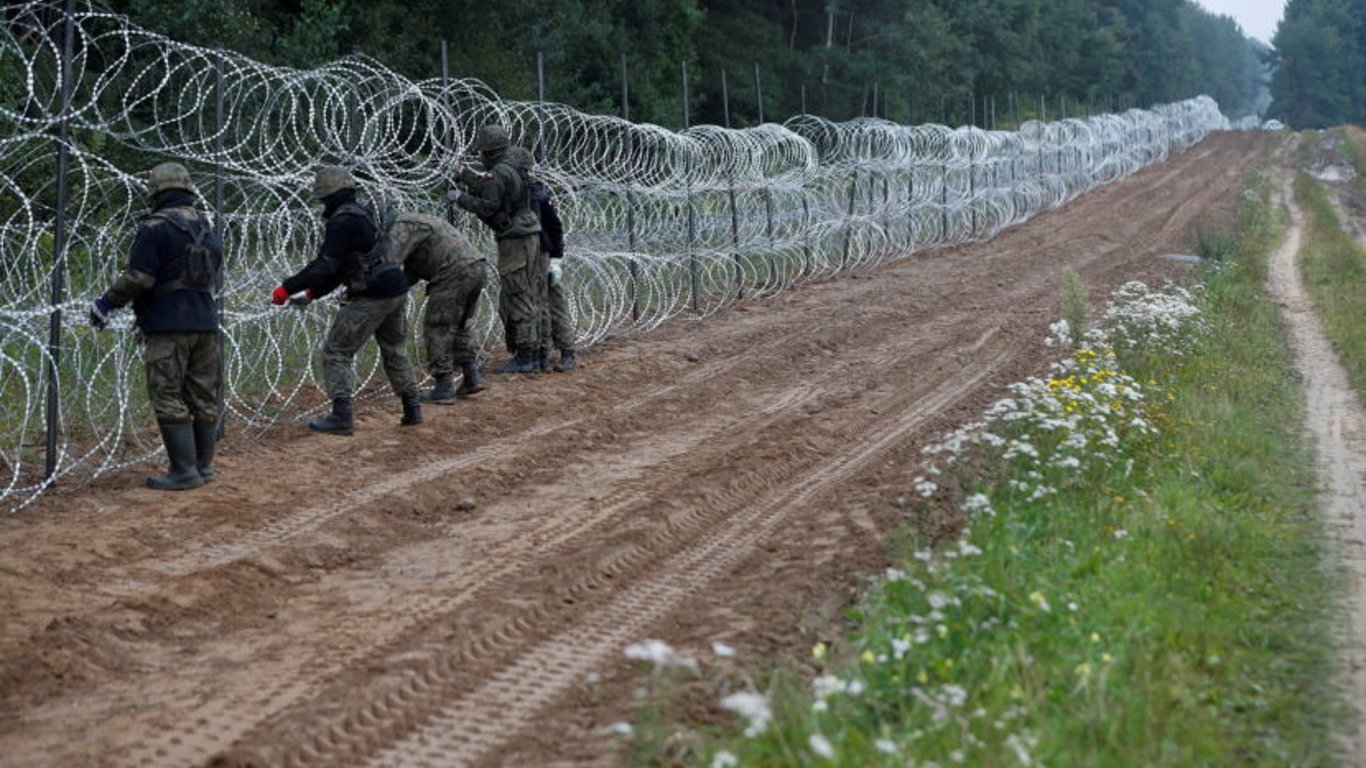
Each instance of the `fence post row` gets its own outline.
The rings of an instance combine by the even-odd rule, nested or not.
[[[74,42],[74,0],[66,0],[64,8],[63,43],[59,65],[61,84],[61,111],[59,121],[59,136],[57,180],[57,205],[55,213],[51,286],[51,308],[47,372],[45,479],[50,482],[54,479],[57,467],[57,436],[60,426],[60,388],[58,376],[61,348],[62,303],[64,296],[64,284],[68,238],[65,216],[68,193],[67,179],[69,166],[69,119],[71,100],[71,61]]]

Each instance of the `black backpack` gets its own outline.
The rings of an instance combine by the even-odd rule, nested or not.
[[[355,254],[358,269],[354,279],[347,282],[348,291],[358,292],[366,290],[372,280],[389,271],[400,269],[401,265],[391,259],[394,249],[389,229],[392,227],[397,211],[386,211],[386,215],[382,221],[370,207],[356,202],[342,204],[332,216],[351,215],[362,217],[375,232],[375,243],[369,251]]]
[[[223,282],[221,263],[221,251],[209,242],[212,230],[206,218],[201,216],[193,220],[169,211],[161,211],[148,216],[147,220],[159,219],[167,222],[190,238],[191,242],[184,247],[175,264],[179,276],[158,284],[154,290],[154,295],[161,296],[177,291],[185,291],[214,294],[221,290]]]

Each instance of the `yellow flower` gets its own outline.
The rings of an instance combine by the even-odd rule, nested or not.
[[[818,660],[824,660],[826,656],[828,648],[824,642],[818,642],[812,649],[812,655]]]
[[[1097,633],[1093,632],[1090,637],[1092,643],[1099,643],[1101,640],[1101,636]]]
[[[1107,652],[1102,654],[1101,658],[1102,662],[1107,664],[1112,663],[1113,659],[1112,655]]]
[[[876,662],[876,657],[874,653],[870,650],[865,650],[860,657],[863,662],[870,664]]]

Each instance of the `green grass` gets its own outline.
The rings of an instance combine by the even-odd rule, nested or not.
[[[765,732],[751,739],[734,729],[658,721],[670,707],[656,704],[642,715],[632,754],[637,765],[710,765],[723,750],[747,766],[1023,765],[1076,766],[1314,766],[1335,764],[1331,734],[1341,710],[1329,685],[1335,670],[1331,635],[1337,572],[1327,565],[1324,531],[1314,509],[1312,458],[1301,437],[1302,404],[1276,309],[1264,296],[1265,258],[1282,228],[1262,183],[1246,199],[1234,233],[1235,257],[1211,266],[1201,298],[1209,330],[1183,355],[1136,353],[1116,361],[1142,384],[1149,398],[1143,413],[1159,430],[1123,432],[1113,461],[1087,465],[1070,476],[1047,474],[1026,481],[1053,485],[1059,492],[1036,501],[1009,483],[1022,479],[1020,464],[990,456],[957,464],[936,479],[940,488],[928,503],[907,503],[918,519],[899,539],[904,578],[878,579],[851,617],[848,636],[803,662],[795,660],[710,681],[714,690],[756,689],[769,695],[775,716]],[[862,690],[832,694],[819,705],[799,669],[813,665]],[[964,513],[969,492],[988,495],[996,514]],[[834,748],[833,759],[817,756],[811,734],[821,734]],[[963,539],[976,549],[962,550],[956,534],[971,523]],[[934,547],[933,570],[922,558]]]
[[[1344,231],[1324,185],[1302,173],[1295,183],[1296,201],[1304,208],[1307,218],[1305,239],[1301,253],[1301,271],[1318,315],[1357,392],[1366,399],[1366,306],[1366,251]]]

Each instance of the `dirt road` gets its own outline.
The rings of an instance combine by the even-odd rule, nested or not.
[[[1098,297],[1126,279],[1159,277],[1180,268],[1153,256],[1182,248],[1191,221],[1232,204],[1241,176],[1268,141],[1258,134],[1227,134],[981,245],[919,255],[888,267],[765,299],[700,323],[682,321],[592,350],[579,372],[506,382],[455,408],[429,408],[427,424],[401,431],[389,400],[367,406],[353,439],[308,435],[300,424],[258,442],[228,441],[215,484],[196,492],[169,496],[140,489],[142,471],[122,473],[78,492],[50,495],[0,527],[0,766],[188,766],[230,748],[238,764],[327,767],[600,764],[611,759],[604,726],[630,713],[632,682],[621,652],[626,643],[659,636],[696,655],[717,639],[749,658],[804,649],[829,633],[866,573],[883,567],[883,534],[899,522],[895,499],[907,493],[921,446],[1000,396],[1000,386],[1042,369],[1047,355],[1039,341],[1056,314],[1060,270],[1073,266]]]

